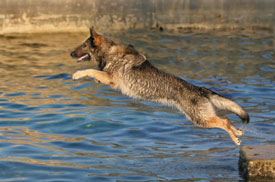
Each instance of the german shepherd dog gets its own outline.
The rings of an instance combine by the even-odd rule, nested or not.
[[[219,109],[233,112],[241,118],[243,122],[248,123],[249,121],[249,116],[245,110],[236,103],[231,100],[220,95],[206,88],[193,85],[182,79],[159,70],[155,67],[141,54],[131,45],[124,45],[118,44],[113,41],[102,36],[95,32],[94,28],[90,28],[90,37],[81,45],[74,50],[71,54],[72,58],[77,58],[77,62],[88,61],[92,60],[97,63],[99,70],[89,69],[75,72],[72,77],[75,80],[88,76],[94,78],[96,82],[100,82],[113,88],[118,89],[124,94],[130,97],[156,102],[176,107],[180,111],[185,113],[186,117],[201,127],[210,128],[219,128],[224,130],[228,133],[235,144],[240,146],[240,141],[238,137],[244,133],[232,125],[228,118],[224,117],[219,117],[216,112]]]

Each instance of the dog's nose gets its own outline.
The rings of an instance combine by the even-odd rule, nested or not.
[[[70,57],[74,57],[72,58],[76,57],[76,53],[74,51],[70,54],[72,56]]]

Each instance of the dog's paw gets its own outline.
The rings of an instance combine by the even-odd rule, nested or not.
[[[237,142],[236,140],[236,145],[239,146],[240,146],[241,142],[242,141],[238,138]]]
[[[238,146],[240,146],[241,142],[240,138],[239,138],[234,134],[231,135],[230,133],[230,136],[233,142]]]
[[[232,139],[235,144],[235,145],[240,146],[241,142],[241,140],[240,139],[236,137],[237,138],[234,138]]]
[[[86,76],[84,72],[82,71],[78,71],[76,72],[72,75],[72,79],[75,80],[79,79]]]
[[[242,130],[238,129],[237,129],[234,131],[237,136],[242,136],[244,133]]]

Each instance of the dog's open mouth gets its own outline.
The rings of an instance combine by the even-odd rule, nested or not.
[[[78,57],[77,62],[79,62],[90,61],[90,57],[91,58],[89,54],[86,54],[82,55],[79,59]]]

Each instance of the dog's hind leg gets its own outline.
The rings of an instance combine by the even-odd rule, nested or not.
[[[232,124],[231,123],[231,128],[235,134],[235,135],[240,136],[242,136],[244,132],[242,130],[238,129]],[[227,119],[230,124],[230,121],[226,118],[224,119]]]
[[[211,128],[219,128],[225,130],[230,136],[233,141],[236,145],[240,145],[241,141],[239,139],[236,135],[241,135],[242,133],[243,132],[235,128],[227,118],[221,118],[216,116],[209,119],[204,123],[204,127]]]
[[[117,88],[117,84],[113,81],[113,79],[107,72],[95,70],[93,69],[86,69],[88,70],[83,70],[75,72],[72,77],[73,80],[76,80],[87,76],[92,77],[98,82],[98,81],[104,84],[111,86],[113,88]]]

